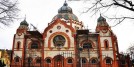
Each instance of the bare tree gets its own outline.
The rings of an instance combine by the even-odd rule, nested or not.
[[[127,50],[127,52],[130,56],[131,60],[134,59],[134,44],[132,44]]]
[[[93,15],[99,12],[99,13],[104,14],[102,15],[109,19],[113,20],[118,21],[114,26],[118,25],[119,24],[125,20],[126,19],[134,19],[134,15],[133,16],[134,12],[134,0],[85,0],[86,2],[90,2],[90,5],[92,6],[88,6],[85,11],[82,12],[85,13],[92,11],[90,12],[93,12],[92,16]],[[109,12],[111,8],[114,9],[112,8],[116,9],[115,8],[119,10],[121,9],[119,8],[123,9],[125,9],[121,11],[117,11],[119,12],[112,11],[116,13],[114,15],[112,12],[113,16],[109,16],[105,15],[108,13],[106,12]],[[121,14],[119,15],[117,14],[124,11],[125,10],[130,12],[131,13],[132,13],[131,15],[126,15],[127,14],[129,13],[127,13],[125,14],[125,11],[124,14]],[[110,12],[109,14],[111,14]]]
[[[16,20],[18,15],[17,14],[19,10],[17,7],[17,2],[19,1],[11,0],[0,0],[0,24],[5,26],[9,26],[14,20],[15,18]]]

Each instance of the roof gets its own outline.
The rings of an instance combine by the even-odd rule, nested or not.
[[[24,25],[29,26],[29,25],[26,20],[23,20],[20,24],[20,25]]]
[[[78,19],[76,15],[74,14],[73,13],[72,8],[68,6],[68,4],[66,2],[66,0],[62,7],[58,10],[58,14],[57,15],[53,17],[52,21],[60,18],[60,19],[71,20],[69,19],[73,20],[78,21]]]
[[[28,31],[28,33],[35,37],[43,38],[41,37],[43,37],[41,33],[38,31]]]
[[[77,35],[84,34],[88,34],[89,32],[89,30],[85,30],[87,29],[83,30],[77,30],[76,29]]]

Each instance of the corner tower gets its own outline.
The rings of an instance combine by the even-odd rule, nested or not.
[[[21,62],[19,61],[23,62],[19,59],[23,59],[24,52],[25,40],[25,35],[26,35],[29,28],[28,29],[29,24],[27,22],[25,18],[20,24],[20,25],[16,31],[16,34],[14,34],[13,43],[12,50],[11,63],[12,61],[11,65],[15,65],[14,61],[15,62]],[[19,65],[21,64],[19,63],[15,63]]]
[[[100,15],[100,16],[97,21],[96,32],[99,33],[98,40],[99,49],[100,53],[99,51],[100,55],[99,57],[100,59],[101,67],[106,67],[111,65],[115,67],[119,67],[116,65],[118,65],[116,60],[118,60],[116,58],[118,57],[115,55],[118,55],[118,50],[117,39],[115,35],[111,29],[111,28],[106,21],[106,19]],[[107,62],[108,60],[109,62],[110,63]]]

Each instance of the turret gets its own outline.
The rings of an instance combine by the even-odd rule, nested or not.
[[[16,33],[18,33],[16,34],[26,33],[26,32],[28,29],[29,24],[27,22],[25,18],[20,24],[19,28],[18,28]]]
[[[108,31],[109,27],[108,23],[107,23],[105,18],[100,15],[100,16],[97,21],[96,32],[100,32],[100,31],[104,32],[104,33]]]

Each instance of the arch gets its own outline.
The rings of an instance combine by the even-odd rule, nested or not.
[[[21,42],[19,41],[18,40],[16,47],[18,50],[19,50],[21,46]]]
[[[62,67],[63,66],[64,67],[64,63],[62,66],[62,64],[64,61],[65,60],[63,56],[59,55],[57,55],[53,58],[54,64],[54,66],[57,67]]]
[[[36,63],[41,63],[41,57],[36,57],[35,59]]]
[[[52,63],[52,58],[51,57],[47,57],[46,59],[45,57],[45,63],[49,64]]]
[[[52,49],[51,46],[52,45],[51,41],[54,37],[58,35],[63,35],[61,36],[65,37],[68,47],[66,48],[70,48],[70,39],[68,35],[66,33],[62,32],[56,32],[54,33],[49,37],[48,42],[48,48],[51,49]]]
[[[82,60],[82,64],[83,64],[87,63],[87,59],[83,57]]]
[[[83,40],[80,44],[81,48],[82,47],[84,43],[91,43],[93,49],[94,46],[95,48],[95,43],[94,45],[93,41],[89,40]]]
[[[104,41],[104,45],[105,49],[109,49],[109,42],[106,38]]]
[[[85,43],[83,43],[83,49],[88,49],[91,48],[89,49],[93,48],[91,43],[89,42]]]
[[[68,64],[73,64],[74,60],[72,57],[67,57],[69,58],[66,58]]]
[[[34,42],[32,43],[30,48],[33,49],[38,49],[39,48],[38,43]]]
[[[65,40],[64,36],[60,35],[56,35],[53,39],[54,46],[57,47],[63,47],[65,45],[66,39]]]
[[[65,28],[69,28],[71,31],[72,38],[73,36],[74,38],[73,34],[75,31],[75,29],[69,25],[67,25],[65,21],[62,21],[61,19],[57,19],[45,29],[43,33],[43,39],[48,35],[44,33],[48,33],[46,32],[55,26],[55,25],[59,23],[63,25],[64,25]]]
[[[95,58],[91,58],[90,61],[90,63],[95,64],[99,63],[98,62],[97,58],[93,57]]]
[[[66,59],[61,55],[56,55],[56,57],[55,55],[53,59],[57,59],[59,58],[62,59]]]
[[[36,41],[33,41],[29,43],[28,46],[29,49],[40,49],[41,47],[40,42]]]
[[[68,63],[73,63],[72,59],[68,59]]]
[[[104,60],[105,64],[112,64],[113,61],[112,58],[108,57],[107,56]]]
[[[16,56],[14,59],[14,62],[17,62],[15,63],[20,62],[20,57]]]
[[[33,58],[31,57],[27,57],[26,60],[27,63],[31,63],[33,60]]]

